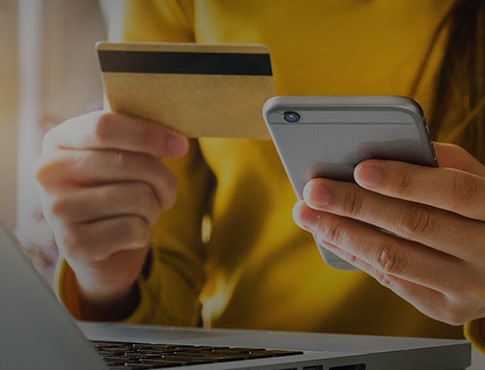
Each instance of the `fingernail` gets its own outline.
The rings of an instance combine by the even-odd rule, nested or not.
[[[304,187],[303,196],[306,202],[313,205],[318,206],[327,206],[330,201],[330,193],[327,187],[323,185],[317,184],[312,184]]]
[[[313,229],[316,222],[316,216],[314,212],[302,201],[301,201],[294,205],[293,212],[293,218],[296,224],[303,229],[307,231],[312,232]]]
[[[370,187],[374,186],[379,184],[382,179],[382,169],[373,165],[367,165],[357,165],[355,172],[355,178],[358,184]]]
[[[165,139],[165,146],[167,150],[169,155],[174,156],[182,156],[186,153],[187,149],[187,141],[184,137],[180,136],[172,135],[168,135]]]

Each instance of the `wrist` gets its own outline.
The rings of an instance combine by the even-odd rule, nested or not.
[[[132,286],[125,290],[116,292],[112,292],[107,296],[93,296],[88,293],[86,294],[81,287],[77,286],[77,293],[79,297],[79,303],[80,317],[82,320],[93,321],[120,321],[126,319],[136,308],[140,301],[140,296],[138,286],[135,282]]]
[[[82,320],[97,321],[117,321],[125,319],[135,310],[139,303],[140,297],[137,281],[140,275],[147,254],[146,250],[121,251],[112,256],[109,260],[88,267],[71,265],[71,283],[64,287],[70,289],[67,293],[76,304],[74,310],[70,308],[71,312],[76,312],[75,317]]]

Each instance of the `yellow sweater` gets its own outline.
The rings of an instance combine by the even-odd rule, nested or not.
[[[178,199],[174,208],[162,214],[155,230],[153,240],[153,259],[149,276],[139,280],[141,304],[127,321],[156,324],[195,325],[201,322],[208,326],[458,338],[463,336],[463,328],[449,326],[426,317],[409,304],[362,272],[348,272],[332,269],[323,262],[311,236],[297,227],[292,220],[291,211],[296,199],[271,142],[205,138],[192,143],[190,154],[182,160],[168,162],[179,177]],[[144,1],[128,2],[124,38],[129,41],[185,41],[207,43],[261,43],[270,46],[277,95],[407,95],[432,34],[451,2],[439,0],[339,0],[248,0]],[[426,111],[430,105],[432,78],[443,49],[437,47],[416,97]],[[69,270],[64,267],[61,271],[61,296],[72,311],[76,311],[73,297],[69,297]],[[202,217],[209,212],[212,229],[210,239],[201,236]]]

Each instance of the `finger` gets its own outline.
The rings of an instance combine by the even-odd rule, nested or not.
[[[119,183],[87,188],[76,189],[76,191],[67,192],[63,197],[59,198],[53,199],[49,205],[47,211],[49,219],[60,218],[64,220],[69,220],[70,223],[89,223],[119,216],[137,216],[141,218],[149,225],[153,225],[159,216],[160,211],[158,201],[151,187],[145,183]]]
[[[314,234],[319,244],[329,244],[335,246],[341,250],[339,254],[352,264],[356,264],[355,258],[364,262],[376,270],[366,269],[383,284],[392,288],[392,284],[396,281],[395,277],[441,292],[461,291],[463,287],[458,276],[464,277],[460,267],[460,261],[456,258],[411,241],[405,240],[381,231],[369,225],[354,220],[329,213],[313,210],[301,201],[294,208],[294,220],[301,226]]]
[[[422,285],[420,283],[412,282],[402,278],[384,273],[371,265],[336,246],[326,242],[321,242],[324,247],[342,259],[350,263],[360,270],[367,273],[382,285],[392,291],[415,307],[420,311],[430,317],[453,325],[459,325],[467,320],[453,315],[450,309],[450,305],[445,294],[441,292]]]
[[[175,198],[175,189],[176,179],[173,173],[166,168],[161,162],[148,155],[126,151],[108,150],[91,151],[83,150],[71,150],[67,151],[57,151],[45,156],[37,162],[34,170],[36,181],[44,187],[53,191],[66,188],[96,186],[119,182],[143,182],[151,186],[159,203],[160,208],[165,209],[173,205]]]
[[[43,151],[51,150],[55,148],[74,149],[117,149],[148,154],[156,158],[169,157],[181,157],[188,151],[188,140],[182,135],[162,125],[141,119],[116,113],[94,112],[78,117],[67,121],[51,130],[44,136]]]
[[[91,263],[95,263],[105,261],[113,254],[122,250],[133,250],[145,248],[149,245],[151,237],[151,227],[142,218],[135,216],[119,216],[90,223],[74,224],[59,223],[55,225],[54,233],[56,236],[56,241],[67,258],[76,261],[83,261]]]
[[[354,171],[354,176],[357,183],[364,188],[392,197],[429,205],[438,208],[454,212],[470,218],[485,220],[485,179],[480,177],[460,170],[440,168],[429,168],[400,162],[390,161],[369,160],[359,164]]]
[[[324,179],[313,179],[305,186],[303,196],[306,203],[314,209],[323,211],[361,221],[388,231],[400,237],[426,245],[440,251],[460,258],[469,261],[473,260],[482,253],[482,242],[470,237],[472,235],[479,235],[485,232],[482,222],[465,218],[455,213],[442,210],[433,207],[386,196],[365,190],[352,183],[340,182]],[[466,248],[456,248],[461,245],[466,245]]]
[[[485,166],[464,149],[461,147],[453,144],[443,143],[434,143],[435,152],[440,167],[457,169],[477,175],[481,177],[485,177]]]

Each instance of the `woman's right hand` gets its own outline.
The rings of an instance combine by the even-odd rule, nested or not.
[[[141,272],[149,247],[152,229],[161,211],[172,206],[175,200],[176,178],[165,166],[160,159],[182,157],[188,151],[188,140],[183,136],[161,125],[117,113],[93,112],[67,121],[49,131],[45,136],[41,154],[34,166],[35,183],[39,193],[44,216],[53,231],[60,253],[75,273],[79,297],[84,304],[90,307],[87,319],[105,318],[107,312],[112,312],[113,320],[116,315],[112,307],[129,307],[137,293],[135,283]]]

